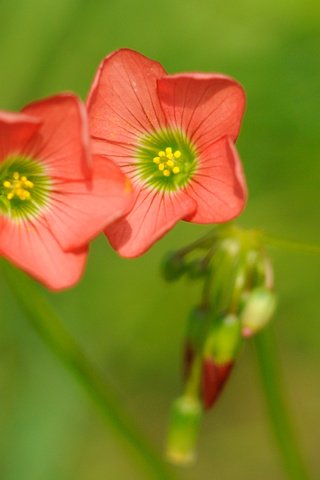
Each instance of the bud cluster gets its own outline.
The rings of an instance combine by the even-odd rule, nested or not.
[[[185,275],[193,279],[201,279],[203,283],[203,292],[201,302],[189,315],[184,352],[184,393],[175,404],[170,426],[168,444],[168,457],[175,462],[185,463],[193,459],[193,445],[182,435],[184,422],[188,427],[189,436],[196,438],[196,432],[190,433],[190,425],[198,428],[203,411],[208,409],[214,404],[222,390],[231,372],[237,356],[245,339],[254,335],[267,325],[274,312],[276,303],[273,291],[273,281],[272,268],[263,246],[260,232],[242,230],[230,224],[218,227],[206,237],[179,251],[167,256],[163,268],[164,277],[170,282]],[[179,405],[196,405],[196,409],[179,409]]]

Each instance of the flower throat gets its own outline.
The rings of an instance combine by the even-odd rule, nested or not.
[[[197,164],[197,160],[196,149],[182,132],[165,129],[143,137],[137,150],[136,159],[137,170],[136,176],[139,180],[158,190],[167,191],[175,191],[185,187],[190,181],[196,170]]]
[[[10,156],[3,161],[0,165],[0,213],[11,218],[18,220],[32,217],[38,214],[41,209],[47,205],[50,182],[43,166],[35,160],[28,157],[20,156]]]

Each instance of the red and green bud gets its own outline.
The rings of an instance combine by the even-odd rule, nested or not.
[[[212,406],[218,397],[231,371],[237,354],[241,344],[241,325],[237,316],[230,314],[218,320],[213,324],[204,346],[204,354],[202,366],[202,398],[204,407],[208,409]]]
[[[257,333],[267,325],[271,319],[274,313],[276,305],[276,300],[273,292],[263,287],[259,287],[251,291],[246,298],[240,316],[242,327],[242,335],[245,337],[249,337]]]
[[[215,364],[213,360],[209,358],[205,358],[203,361],[202,370],[202,399],[204,408],[208,410],[212,407],[218,397],[226,382],[230,374],[233,367],[234,363],[233,361],[220,365],[219,364]]]
[[[185,395],[185,396],[178,398],[175,402],[172,409],[169,427],[167,446],[167,457],[173,463],[182,465],[192,463],[195,457],[195,445],[202,416],[203,411],[200,401],[192,397]]]

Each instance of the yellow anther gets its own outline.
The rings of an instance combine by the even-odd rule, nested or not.
[[[8,200],[11,200],[16,197],[21,200],[26,200],[30,198],[31,194],[28,189],[34,188],[34,183],[28,179],[25,175],[20,176],[19,172],[14,172],[12,175],[12,180],[6,180],[2,183],[4,187],[11,190],[6,195]]]
[[[153,158],[153,162],[158,166],[158,170],[162,172],[165,177],[168,177],[173,174],[177,174],[181,171],[179,166],[177,166],[176,159],[179,159],[182,155],[180,150],[173,151],[172,147],[167,146],[164,150],[159,151],[157,156]]]
[[[17,192],[17,196],[18,196],[20,200],[24,200],[29,199],[31,195],[29,191],[25,190],[19,190],[21,191]]]

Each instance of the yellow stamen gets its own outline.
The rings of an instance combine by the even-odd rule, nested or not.
[[[158,170],[162,172],[164,176],[169,177],[172,173],[177,174],[181,171],[180,168],[176,163],[176,159],[180,158],[182,155],[180,150],[175,150],[173,154],[172,147],[167,147],[163,150],[159,151],[157,156],[153,158],[153,162],[158,165]]]
[[[19,172],[14,172],[12,175],[12,180],[6,180],[2,183],[5,188],[10,190],[6,196],[8,200],[12,200],[15,197],[23,201],[31,198],[31,194],[28,189],[34,188],[34,183],[28,179],[25,175],[20,176]]]

